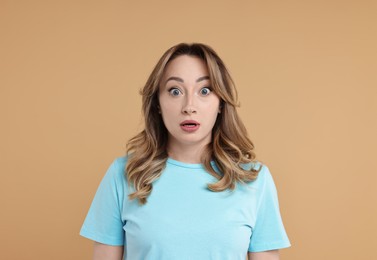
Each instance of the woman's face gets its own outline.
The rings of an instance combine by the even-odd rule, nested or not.
[[[181,55],[170,61],[165,69],[159,88],[159,95],[158,95],[160,110],[163,121],[169,133],[168,138],[168,146],[197,145],[202,148],[211,141],[211,133],[220,109],[220,98],[212,91],[208,71],[206,65],[203,60],[195,56]]]

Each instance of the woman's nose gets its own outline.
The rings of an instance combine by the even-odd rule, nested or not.
[[[183,114],[193,114],[197,112],[194,108],[190,107],[185,107],[182,111]]]
[[[185,103],[183,104],[182,111],[183,114],[190,114],[197,113],[197,110],[194,103],[194,96],[192,95],[187,95],[185,99]]]

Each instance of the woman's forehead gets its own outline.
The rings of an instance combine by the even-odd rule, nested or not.
[[[172,76],[184,78],[193,77],[199,77],[208,76],[208,69],[206,63],[201,58],[194,56],[185,55],[181,55],[168,62],[166,66],[163,75],[163,79],[167,79],[167,78]]]

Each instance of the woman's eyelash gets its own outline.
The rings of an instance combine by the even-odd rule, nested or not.
[[[181,93],[181,89],[180,91],[177,87],[172,87],[168,89],[168,92],[172,95],[173,95],[173,91],[177,90],[176,91],[176,94],[180,94]]]
[[[171,87],[167,89],[168,93],[173,94],[174,94],[173,92],[174,90],[176,94],[182,94],[182,92],[179,88],[175,87]],[[199,91],[200,93],[203,89],[207,89],[210,92],[214,91],[213,90],[213,88],[209,86],[204,86],[206,87],[202,87]]]
[[[199,92],[204,95],[206,96],[210,94],[212,92],[212,88],[210,87],[204,87],[202,88],[201,88]],[[207,91],[205,92],[207,93],[203,93],[203,90]]]

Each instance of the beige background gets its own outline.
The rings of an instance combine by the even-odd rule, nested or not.
[[[239,89],[241,105],[240,113],[256,146],[257,157],[270,167],[278,188],[283,219],[293,247],[282,251],[282,259],[302,260],[335,259],[375,259],[377,224],[376,134],[377,130],[377,1],[149,1],[27,1],[0,1],[0,114],[1,118],[0,153],[0,229],[0,259],[90,259],[92,242],[77,235],[101,178],[114,158],[123,155],[125,142],[141,128],[139,91],[157,60],[167,48],[179,42],[204,42],[214,47],[227,64]]]

